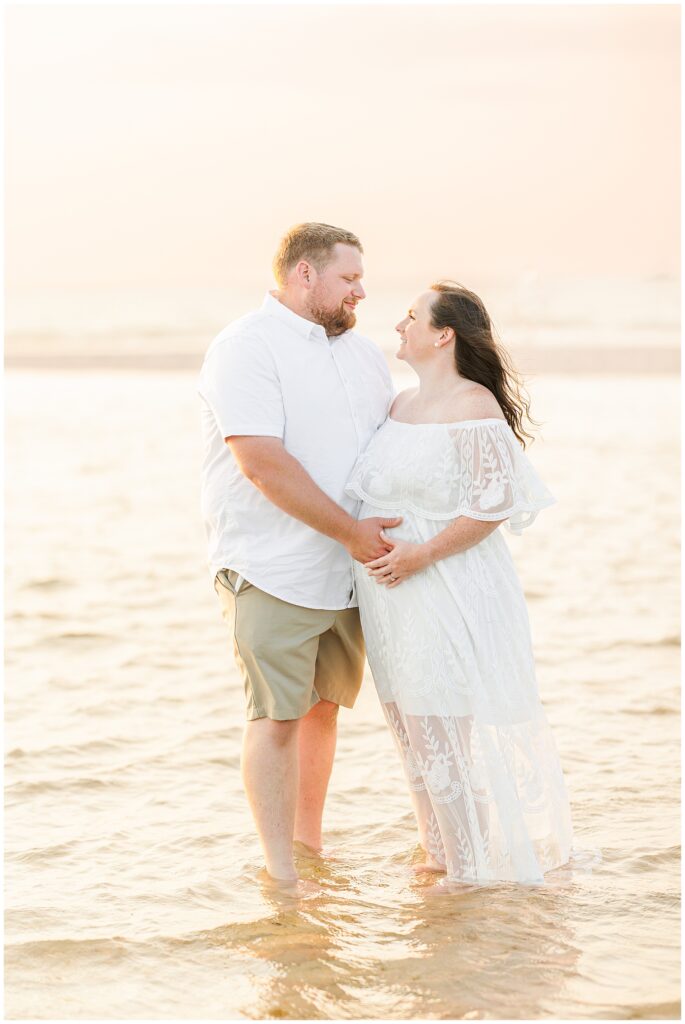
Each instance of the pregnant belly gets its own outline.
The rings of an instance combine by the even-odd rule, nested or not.
[[[430,519],[423,519],[411,512],[401,509],[390,511],[380,508],[367,502],[362,502],[359,512],[359,519],[366,519],[372,516],[379,516],[383,519],[392,519],[400,515],[402,520],[398,526],[386,526],[387,535],[394,541],[411,541],[415,544],[421,544],[437,534],[448,525],[450,520],[440,522]]]
[[[434,537],[455,520],[432,520],[417,516],[412,512],[402,509],[390,511],[386,509],[382,509],[367,502],[363,502],[359,514],[359,519],[373,517],[380,517],[386,519],[397,517],[403,517],[400,525],[386,529],[388,536],[395,540],[403,540],[415,543],[421,543]]]
[[[434,520],[419,516],[410,511],[399,509],[390,512],[363,501],[358,518],[379,517],[386,519],[394,517],[403,517],[400,526],[385,529],[388,535],[392,540],[402,540],[414,543],[423,543],[432,539],[457,520]],[[513,563],[509,549],[500,529],[494,531],[477,544],[463,552],[448,557],[436,565],[443,569],[451,568],[455,569],[459,563],[474,559],[479,560],[484,558],[490,560],[493,556],[513,572]]]

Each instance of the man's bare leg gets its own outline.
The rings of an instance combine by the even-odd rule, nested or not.
[[[324,804],[336,749],[338,705],[326,700],[321,700],[300,720],[299,739],[299,788],[296,806],[294,838],[317,851],[322,848],[322,820]]]
[[[267,871],[272,878],[282,880],[294,880],[298,877],[293,858],[292,848],[298,787],[298,730],[302,720],[277,721],[264,718],[246,722],[243,745],[242,764],[243,782],[264,852]]]

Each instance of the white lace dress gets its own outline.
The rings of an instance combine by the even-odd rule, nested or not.
[[[433,858],[445,866],[449,880],[468,881],[507,880],[532,883],[570,859],[572,832],[568,798],[556,748],[538,695],[525,599],[506,543],[499,529],[472,548],[439,561],[392,589],[378,584],[355,562],[356,584],[369,662],[384,711],[402,757],[418,823],[420,842]],[[360,517],[399,514],[405,518],[389,535],[416,543],[428,540],[459,516],[488,521],[507,519],[510,529],[517,534],[554,500],[533,469],[509,425],[504,420],[486,419],[447,424],[408,424],[388,419],[375,435],[354,468],[346,489],[363,500]]]

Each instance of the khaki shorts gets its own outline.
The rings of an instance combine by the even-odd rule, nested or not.
[[[232,570],[221,569],[217,574],[214,585],[220,601],[223,616],[233,637],[235,658],[243,678],[247,702],[246,719],[291,720],[301,718],[320,700],[327,700],[349,708],[353,706],[361,685],[365,654],[358,609],[326,610],[304,608],[284,601],[266,593],[243,579],[236,594],[235,586],[239,576]]]

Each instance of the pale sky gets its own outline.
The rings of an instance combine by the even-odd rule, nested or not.
[[[382,286],[438,276],[516,276],[531,270],[544,275],[677,275],[679,271],[679,6],[64,6],[11,8],[6,11],[6,266],[8,287],[185,287],[250,286],[269,277],[271,255],[282,231],[300,220],[321,220],[355,230],[365,244],[367,273]]]

